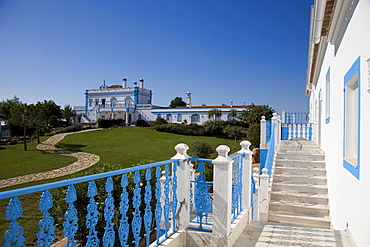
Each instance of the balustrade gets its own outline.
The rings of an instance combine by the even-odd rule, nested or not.
[[[240,152],[228,157],[229,147],[222,145],[217,148],[218,156],[215,160],[208,159],[190,158],[185,152],[190,148],[185,144],[179,144],[175,147],[177,154],[170,160],[109,172],[82,177],[4,192],[0,192],[0,199],[10,199],[6,212],[6,220],[10,221],[10,225],[4,236],[5,246],[24,246],[26,241],[23,228],[19,223],[19,218],[23,215],[22,204],[18,197],[35,192],[42,192],[40,199],[40,210],[42,214],[39,223],[39,229],[36,242],[37,246],[49,246],[56,241],[56,235],[63,234],[66,239],[65,246],[76,246],[82,244],[88,246],[155,246],[160,244],[170,237],[173,232],[191,227],[206,231],[210,231],[216,236],[227,238],[231,229],[231,224],[245,209],[249,209],[254,204],[254,215],[260,211],[261,200],[268,192],[260,192],[260,188],[266,188],[259,182],[263,175],[256,175],[252,180],[250,142],[242,141]],[[212,178],[206,175],[207,169],[213,170],[213,181],[207,181],[206,177]],[[55,212],[65,206],[65,211]],[[56,198],[62,193],[65,198]],[[58,224],[63,229],[58,229]],[[64,221],[59,223],[60,219]]]

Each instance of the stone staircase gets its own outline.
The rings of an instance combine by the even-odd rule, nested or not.
[[[272,222],[330,229],[331,222],[329,214],[329,207],[324,153],[314,144],[308,141],[282,141],[279,152],[277,153],[270,200],[268,220]]]

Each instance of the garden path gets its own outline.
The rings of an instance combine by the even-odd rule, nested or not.
[[[71,174],[85,169],[97,163],[101,158],[97,155],[88,153],[80,152],[75,152],[58,148],[54,146],[57,143],[63,139],[66,135],[72,134],[91,131],[99,130],[101,129],[89,129],[76,132],[57,134],[51,137],[45,141],[37,145],[36,148],[47,152],[52,153],[63,155],[76,157],[77,161],[67,166],[45,172],[32,174],[21,176],[16,177],[3,180],[0,180],[0,188],[2,188],[28,182],[59,177]]]

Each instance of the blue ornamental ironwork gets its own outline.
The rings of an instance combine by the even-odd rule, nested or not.
[[[168,237],[169,223],[170,206],[170,199],[169,201],[170,195],[169,196],[170,190],[169,188],[170,186],[169,171],[169,167],[167,163],[165,166],[165,172],[164,193],[165,197],[164,204],[164,220],[165,234],[166,238]]]
[[[63,224],[64,229],[63,230],[64,236],[67,237],[67,241],[66,246],[71,246],[75,247],[78,241],[74,239],[74,236],[77,231],[78,227],[78,222],[77,211],[73,204],[77,199],[76,191],[73,185],[70,185],[67,190],[66,195],[66,201],[69,205],[67,210],[65,214],[65,221]]]
[[[144,218],[144,222],[145,232],[144,236],[146,236],[146,245],[149,246],[150,242],[150,235],[151,231],[150,230],[152,222],[152,218],[153,214],[151,210],[151,205],[150,205],[152,197],[151,186],[150,182],[151,178],[151,172],[149,167],[146,171],[146,177],[145,175],[146,182],[144,200],[146,205],[145,209]]]
[[[141,201],[141,189],[139,184],[141,179],[140,178],[140,173],[139,171],[135,171],[134,180],[135,187],[134,191],[133,202],[134,211],[132,223],[132,229],[134,237],[134,239],[133,243],[135,243],[135,246],[138,247],[141,238],[140,235],[142,220],[140,209]]]
[[[22,227],[18,224],[17,219],[21,216],[22,216],[23,211],[22,210],[22,206],[18,198],[17,197],[13,197],[10,201],[7,207],[6,214],[6,219],[7,221],[11,221],[9,228],[5,233],[4,235],[4,239],[5,243],[4,246],[7,247],[14,246],[11,244],[15,243],[15,246],[24,246],[25,238],[23,235],[24,231]]]
[[[212,198],[209,193],[209,186],[204,175],[205,167],[203,161],[199,161],[201,162],[198,165],[198,169],[199,173],[198,177],[195,180],[195,200],[194,198],[195,203],[195,207],[196,211],[195,214],[198,218],[199,222],[199,229],[202,230],[203,228],[202,223],[203,225],[203,217],[207,216],[209,214],[208,213],[212,212]]]
[[[112,177],[108,177],[106,183],[106,187],[107,197],[105,200],[104,216],[106,223],[105,229],[103,237],[103,245],[112,247],[114,246],[115,236],[115,232],[113,228],[114,224],[113,225],[114,209],[114,199],[112,195],[112,192],[114,188],[113,183]]]
[[[129,207],[129,202],[127,189],[128,183],[128,179],[126,174],[125,172],[122,176],[121,183],[122,191],[120,199],[121,199],[120,204],[120,212],[121,216],[120,225],[118,230],[121,246],[127,246],[127,242],[129,233],[129,227],[127,214]]]
[[[52,197],[49,191],[45,190],[42,194],[40,201],[39,207],[40,211],[44,211],[42,218],[38,223],[39,231],[37,234],[38,239],[36,242],[38,247],[39,246],[49,246],[53,243],[55,239],[55,235],[54,230],[55,232],[54,220],[53,218],[48,211],[53,205]]]
[[[97,235],[97,232],[95,228],[97,224],[98,220],[98,207],[96,202],[94,198],[96,196],[97,192],[96,184],[95,183],[93,179],[89,184],[87,193],[89,198],[90,198],[89,203],[87,207],[86,223],[86,227],[87,227],[89,231],[88,236],[86,236],[87,240],[87,242],[86,246],[89,247],[99,246],[100,241]]]
[[[161,195],[161,180],[160,182],[161,170],[159,166],[156,169],[156,185],[155,194],[156,202],[155,209],[156,233],[157,244],[159,244],[159,239],[161,235],[160,236],[161,228],[161,220],[162,214],[161,199],[160,201]]]
[[[172,172],[173,170],[172,175],[172,216],[173,230],[174,232],[177,231],[176,224],[176,212],[178,200],[177,197],[177,167],[179,164],[179,162],[175,162],[173,163]]]

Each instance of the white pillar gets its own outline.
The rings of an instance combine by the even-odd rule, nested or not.
[[[278,116],[278,121],[277,128],[278,132],[277,139],[278,141],[277,145],[280,146],[281,141],[282,129],[281,118],[282,117]]]
[[[267,149],[266,142],[266,123],[265,116],[262,116],[262,119],[260,121],[260,149]]]
[[[176,212],[176,217],[177,229],[181,230],[185,229],[189,226],[190,220],[190,175],[191,177],[190,171],[190,167],[188,159],[189,157],[186,152],[189,148],[187,144],[180,143],[175,146],[175,150],[178,151],[176,155],[171,158],[174,159],[179,159],[179,167],[177,167],[177,192],[178,204]]]
[[[240,153],[244,153],[245,157],[243,158],[242,167],[242,182],[243,186],[242,191],[242,201],[243,209],[249,209],[251,206],[251,185],[252,165],[252,153],[253,153],[249,148],[251,144],[249,141],[242,141],[240,144],[241,148],[242,147],[240,151],[237,152]]]
[[[285,112],[283,109],[282,114],[282,119],[281,120],[284,125],[285,121]]]
[[[230,234],[231,230],[232,189],[232,166],[233,160],[228,157],[229,147],[225,145],[219,145],[216,150],[218,153],[218,157],[214,160],[212,162],[214,166],[214,173],[213,177],[214,181],[213,194],[214,192],[213,207],[213,225],[212,234],[216,235],[220,237],[226,237]]]
[[[260,194],[259,177],[259,170],[258,168],[254,168],[253,171],[253,177],[255,184],[255,192],[253,195],[253,207],[254,205],[253,218],[255,220],[259,220],[260,210]]]
[[[277,147],[278,143],[278,120],[277,113],[273,113],[272,122],[272,128],[274,128],[274,136],[275,148]],[[270,141],[271,143],[271,140]]]
[[[259,220],[263,221],[267,221],[268,219],[269,202],[268,198],[269,182],[269,176],[267,173],[267,168],[263,168],[262,170],[262,174],[260,176],[260,199],[259,197],[260,205],[260,211],[259,209],[260,216]]]

